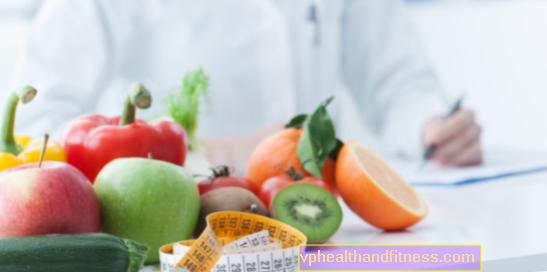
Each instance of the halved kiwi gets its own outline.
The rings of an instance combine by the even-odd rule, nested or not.
[[[295,183],[289,185],[277,192],[272,201],[271,209],[270,213],[272,217],[293,227],[299,230],[306,235],[309,243],[323,243],[328,239],[337,231],[341,224],[342,218],[342,210],[339,203],[332,193],[325,189],[313,184],[303,183]]]

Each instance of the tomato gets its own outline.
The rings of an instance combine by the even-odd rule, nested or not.
[[[200,195],[202,195],[209,191],[217,188],[226,187],[238,187],[249,190],[254,194],[258,196],[259,188],[253,183],[244,177],[230,176],[230,172],[228,167],[224,166],[220,166],[213,170],[213,177],[205,181],[198,183],[198,187]]]
[[[333,192],[329,185],[325,182],[320,179],[313,177],[304,177],[295,172],[292,168],[286,171],[287,175],[279,176],[272,177],[265,181],[261,187],[258,195],[261,200],[268,210],[272,200],[276,193],[283,188],[291,184],[296,182],[298,183],[302,182],[307,183],[314,184]]]

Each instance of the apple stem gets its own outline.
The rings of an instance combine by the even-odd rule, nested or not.
[[[119,122],[119,126],[123,126],[125,125],[132,124],[135,120],[136,108],[145,109],[150,108],[152,101],[151,95],[147,89],[143,85],[139,83],[133,83],[130,88],[128,95],[126,99],[121,117]]]
[[[46,150],[47,146],[48,138],[49,140],[49,135],[47,134],[45,134],[44,139],[44,141],[40,155],[38,166],[38,168],[42,168],[41,167]]]

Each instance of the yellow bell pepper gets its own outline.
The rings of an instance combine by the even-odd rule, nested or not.
[[[23,105],[31,101],[38,92],[33,87],[27,86],[11,94],[8,99],[3,118],[3,125],[0,132],[0,171],[17,166],[22,164],[38,162],[44,141],[44,137],[34,139],[25,135],[14,135],[15,114],[19,100]],[[43,161],[57,161],[66,162],[66,155],[61,144],[51,139],[47,143],[45,154],[44,152]]]
[[[15,135],[14,137],[17,144],[18,144],[24,149],[32,139],[32,137],[24,135]]]

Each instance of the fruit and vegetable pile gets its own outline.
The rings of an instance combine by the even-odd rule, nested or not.
[[[288,121],[285,129],[264,139],[251,153],[246,176],[234,176],[230,166],[215,166],[206,180],[199,183],[185,165],[189,152],[199,152],[203,147],[196,136],[198,100],[207,90],[207,78],[200,69],[185,76],[181,92],[172,94],[167,100],[169,117],[147,122],[136,118],[136,110],[151,107],[152,95],[141,83],[133,84],[130,88],[120,116],[110,117],[93,114],[78,117],[66,127],[59,141],[48,136],[35,139],[14,134],[16,105],[29,103],[39,92],[29,85],[13,93],[7,100],[0,139],[0,271],[138,271],[146,264],[157,264],[160,260],[160,247],[210,234],[210,217],[223,212],[239,212],[273,220],[304,235],[306,243],[325,243],[337,232],[344,216],[339,201],[343,200],[352,211],[372,226],[386,230],[402,230],[418,222],[427,215],[427,206],[412,187],[380,158],[356,141],[342,141],[336,138],[334,126],[326,108],[333,98],[325,100],[313,113],[299,115]],[[257,227],[257,233],[264,230]]]

